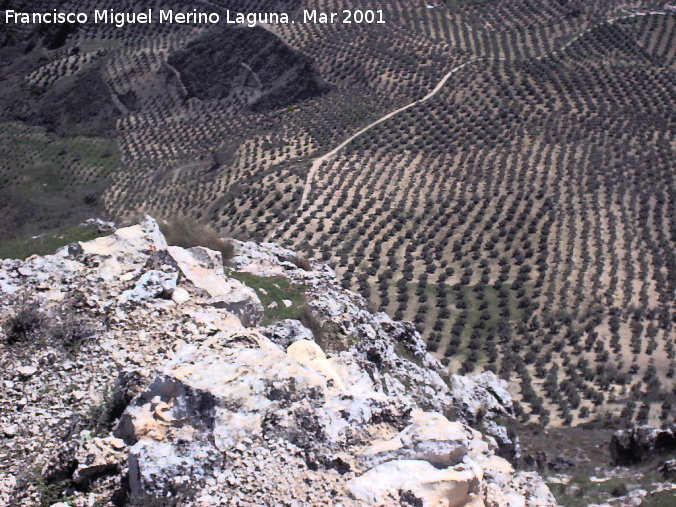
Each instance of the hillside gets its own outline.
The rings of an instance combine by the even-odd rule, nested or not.
[[[236,243],[235,256],[224,271],[221,253],[203,248],[169,247],[156,222],[147,216],[141,223],[91,241],[65,246],[54,255],[0,263],[0,302],[4,310],[0,338],[0,376],[4,387],[0,394],[0,502],[4,505],[140,505],[296,505],[298,501],[314,504],[383,505],[555,505],[552,495],[537,473],[516,471],[506,458],[519,456],[518,437],[506,429],[513,407],[505,383],[490,373],[469,377],[450,375],[425,350],[424,343],[412,326],[366,310],[366,300],[338,286],[332,269],[315,261],[298,268],[295,254],[274,244]],[[300,319],[290,317],[282,308],[295,312]]]
[[[394,0],[383,3],[386,24],[295,24],[216,30],[207,26],[88,26],[54,32],[37,27],[14,31],[0,24],[1,105],[6,113],[0,127],[0,224],[9,239],[47,232],[97,214],[123,219],[148,211],[160,216],[188,215],[242,240],[269,240],[334,266],[341,286],[359,292],[375,308],[412,323],[450,375],[491,371],[507,382],[519,421],[554,428],[576,426],[618,428],[640,423],[656,426],[673,421],[674,393],[674,162],[676,15],[669,2],[646,0],[541,0],[430,1]],[[163,6],[204,11],[288,11],[294,16],[318,3],[302,0],[162,2]],[[73,1],[33,3],[39,7],[143,9],[154,2]],[[322,9],[374,8],[370,1],[322,0]]]
[[[201,100],[243,100],[249,109],[260,112],[271,111],[322,95],[329,91],[329,87],[322,79],[310,58],[291,48],[275,35],[260,27],[250,28],[239,27],[231,29],[218,29],[188,44],[185,49],[172,54],[166,63],[177,71],[179,80],[184,88],[187,99],[195,97]]]

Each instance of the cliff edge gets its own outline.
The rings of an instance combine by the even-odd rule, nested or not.
[[[186,249],[168,245],[156,222],[147,216],[140,224],[118,230],[108,236],[62,248],[55,255],[0,262],[0,301],[3,325],[0,337],[0,404],[0,505],[355,505],[539,506],[556,505],[553,497],[537,473],[516,472],[508,460],[518,456],[518,440],[504,427],[513,413],[505,382],[488,373],[473,377],[451,376],[427,351],[414,327],[371,312],[363,298],[340,287],[331,268],[312,261],[299,262],[295,254],[274,244],[235,243],[236,255],[224,270],[220,253],[199,247]]]

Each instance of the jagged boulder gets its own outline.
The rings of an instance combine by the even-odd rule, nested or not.
[[[655,428],[648,426],[642,426],[616,431],[611,438],[610,445],[611,458],[614,464],[625,466],[645,462],[658,456],[667,454],[676,451],[676,425],[666,428]]]
[[[115,494],[119,494],[120,474],[127,465],[128,457],[128,448],[122,440],[110,436],[106,437],[98,437],[92,436],[90,431],[84,429],[79,436],[63,443],[49,459],[42,469],[42,478],[48,484],[65,483],[84,491],[88,490],[94,482],[113,478]]]
[[[170,492],[186,498],[208,498],[216,504],[238,504],[237,497],[210,481],[210,477],[227,477],[243,495],[257,493],[256,503],[282,503],[295,497],[305,478],[312,481],[312,498],[316,501],[339,501],[346,505],[385,505],[413,497],[427,505],[462,505],[495,494],[486,476],[507,477],[498,488],[527,505],[555,505],[545,486],[513,488],[514,472],[506,461],[494,455],[494,449],[479,433],[461,422],[452,422],[439,413],[421,411],[407,397],[385,394],[381,385],[355,366],[349,351],[329,359],[315,342],[303,339],[291,343],[286,352],[259,333],[242,329],[242,336],[231,335],[230,340],[212,340],[200,347],[185,345],[162,370],[160,375],[127,409],[114,433],[131,445],[129,480],[132,497],[160,499]],[[259,457],[251,464],[243,464],[251,456]],[[292,476],[284,472],[284,467],[295,471]],[[535,494],[542,503],[532,503]]]
[[[79,447],[75,455],[75,461],[77,464],[72,476],[73,482],[81,488],[87,488],[95,480],[104,476],[117,474],[125,467],[127,460],[127,448],[122,440],[110,436],[103,438],[97,437],[85,440]]]
[[[76,457],[78,452],[79,444],[78,440],[71,440],[62,444],[56,452],[42,469],[42,475],[45,480],[49,482],[56,482],[70,479],[78,466],[77,458]]]
[[[423,505],[438,505],[461,506],[473,503],[480,506],[479,493],[480,477],[470,466],[455,467],[448,469],[438,469],[425,460],[394,460],[375,467],[350,483],[350,493],[362,505],[385,505],[384,499],[405,498],[406,503],[413,501]]]
[[[313,340],[313,335],[311,331],[302,325],[300,321],[296,320],[287,319],[267,326],[260,329],[260,332],[271,341],[278,344],[284,351],[293,343],[299,340]]]
[[[172,246],[168,248],[169,255],[175,260],[185,277],[196,287],[204,291],[208,297],[206,304],[224,309],[238,316],[245,326],[256,326],[260,321],[264,312],[262,305],[254,290],[246,286],[237,280],[226,278],[223,269],[221,253],[201,247],[186,249]]]
[[[488,370],[481,374],[470,377],[451,375],[449,383],[452,397],[454,401],[453,405],[459,416],[495,439],[499,447],[500,455],[509,459],[518,460],[520,455],[520,450],[518,439],[509,433],[505,423],[513,417],[513,409],[511,396],[507,390],[507,383]]]
[[[285,276],[294,282],[307,288],[310,306],[321,322],[354,342],[355,361],[378,377],[389,393],[405,395],[427,410],[456,415],[494,439],[498,445],[500,456],[516,460],[520,457],[518,438],[507,429],[507,424],[513,417],[513,407],[506,383],[490,371],[473,377],[449,376],[442,364],[428,353],[424,341],[411,323],[397,322],[384,313],[374,314],[368,310],[366,301],[360,296],[344,289],[337,282],[335,272],[326,266],[314,265],[312,271],[301,269],[288,260],[295,254],[272,243],[257,244],[235,242],[237,253],[232,262],[237,269],[263,276]],[[388,374],[380,376],[380,371]]]

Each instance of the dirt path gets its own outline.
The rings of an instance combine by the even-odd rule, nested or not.
[[[188,91],[183,82],[182,81],[180,73],[174,66],[170,64],[167,59],[164,63],[165,67],[172,72],[175,76],[177,80],[179,86],[183,95],[186,96],[188,95]]]
[[[389,113],[358,131],[331,151],[320,157],[315,159],[307,176],[301,201],[299,208],[302,208],[306,201],[312,186],[312,182],[317,172],[323,163],[333,157],[346,146],[358,137],[367,132],[376,126],[386,121],[396,115],[414,106],[429,100],[437,94],[441,90],[452,75],[468,65],[486,59],[484,58],[475,58],[453,68],[444,76],[433,90],[424,97]]]
[[[299,209],[303,207],[311,190],[312,182],[315,176],[322,164],[334,156],[347,145],[355,139],[368,131],[374,127],[386,121],[396,115],[416,105],[427,101],[436,95],[443,87],[452,75],[468,65],[481,61],[504,61],[504,58],[477,57],[453,68],[446,74],[432,91],[424,97],[405,106],[389,113],[360,130],[344,141],[331,151],[320,157],[314,160],[306,180]],[[656,10],[652,11],[633,13],[615,18],[608,19],[603,23],[611,23],[611,24],[619,20],[652,14],[668,14],[665,12]],[[554,51],[555,54],[563,51],[576,40],[590,31],[596,26],[603,24],[599,23],[579,34],[573,39]],[[538,57],[535,59],[542,59],[546,57]]]

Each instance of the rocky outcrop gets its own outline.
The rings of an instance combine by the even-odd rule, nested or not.
[[[169,491],[186,501],[193,499],[218,505],[245,501],[253,496],[256,504],[266,504],[307,493],[306,480],[312,480],[312,501],[332,502],[340,498],[345,505],[387,505],[409,498],[431,505],[463,505],[488,501],[496,505],[545,505],[553,501],[537,477],[515,472],[508,462],[494,454],[495,444],[461,421],[450,421],[441,413],[421,411],[408,397],[386,394],[378,381],[355,365],[355,354],[347,351],[329,358],[314,341],[297,340],[285,351],[255,331],[207,341],[202,346],[186,345],[180,348],[150,387],[129,406],[114,434],[130,445],[129,485],[132,497],[164,498]],[[215,477],[228,481],[239,490],[235,498]]]
[[[666,428],[655,428],[647,426],[641,426],[615,432],[611,438],[610,447],[611,458],[614,464],[623,466],[641,463],[676,451],[676,424]]]
[[[294,262],[294,253],[273,244],[236,243],[237,253],[226,276],[218,253],[202,248],[168,247],[154,220],[147,218],[138,225],[122,229],[109,236],[63,249],[53,255],[0,264],[0,299],[9,319],[20,298],[37,298],[44,307],[69,305],[106,324],[97,338],[86,342],[76,361],[59,356],[62,352],[29,342],[21,345],[32,351],[3,348],[2,365],[22,361],[4,381],[13,388],[2,397],[8,405],[32,385],[41,387],[32,396],[33,406],[11,418],[0,414],[1,427],[15,423],[12,446],[33,450],[20,460],[10,459],[0,470],[0,496],[25,505],[39,504],[39,491],[20,487],[25,461],[43,462],[41,482],[64,484],[82,505],[98,502],[174,505],[328,504],[357,505],[553,505],[555,500],[536,473],[517,472],[503,456],[517,453],[519,445],[502,424],[513,412],[505,383],[489,372],[472,378],[449,375],[427,351],[414,327],[368,311],[364,299],[338,286],[330,267]],[[238,271],[259,277],[283,276],[304,289],[309,311],[317,321],[312,331],[295,319],[258,327],[264,311],[255,290],[234,278]],[[76,400],[82,410],[73,412],[70,421],[55,419],[47,407],[56,402],[63,407]],[[73,387],[63,393],[57,386],[67,376]],[[96,402],[93,390],[103,392]],[[32,444],[41,438],[40,450]],[[51,429],[69,427],[65,433]]]
[[[289,319],[280,321],[260,329],[261,334],[285,350],[293,343],[300,340],[314,340],[313,335],[311,331],[303,325],[300,321]]]
[[[234,278],[226,279],[223,270],[221,253],[199,247],[187,249],[176,247],[169,247],[168,252],[184,275],[194,286],[204,291],[207,297],[206,304],[224,309],[238,316],[245,326],[258,325],[263,315],[263,308],[255,292]]]

